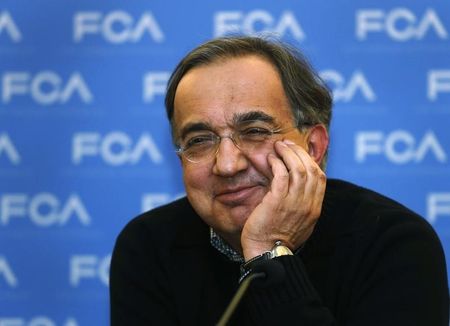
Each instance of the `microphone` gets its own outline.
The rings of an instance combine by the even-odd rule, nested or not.
[[[251,273],[243,280],[228,306],[216,326],[226,326],[236,309],[253,280],[256,280],[254,286],[261,288],[269,287],[279,283],[285,278],[285,270],[281,263],[273,259],[256,262],[253,264]]]

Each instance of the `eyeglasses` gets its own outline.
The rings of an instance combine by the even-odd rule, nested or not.
[[[234,132],[227,136],[220,136],[211,131],[206,131],[194,132],[186,137],[175,151],[190,162],[195,163],[203,162],[211,159],[216,156],[220,143],[223,138],[230,138],[236,147],[246,154],[250,154],[265,148],[270,143],[274,143],[276,139],[275,135],[286,133],[296,128],[295,126],[291,127],[274,129],[271,125],[263,121],[247,121],[244,125],[237,128]]]

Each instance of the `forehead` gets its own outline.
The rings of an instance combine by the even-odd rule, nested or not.
[[[200,122],[204,122],[214,126],[225,126],[233,123],[233,117],[253,111],[258,111],[274,117],[276,121],[290,120],[292,116],[287,98],[277,69],[264,58],[252,55],[223,60],[206,65],[197,67],[189,71],[181,80],[176,90],[174,105],[174,121],[173,125],[175,133],[185,125]]]

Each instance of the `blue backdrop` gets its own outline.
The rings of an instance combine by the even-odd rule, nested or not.
[[[450,252],[450,3],[444,0],[414,1],[293,1],[239,1],[233,0],[199,1],[167,0],[103,1],[1,0],[0,10],[0,325],[67,326],[108,324],[108,277],[110,256],[117,233],[134,215],[183,195],[180,167],[171,145],[163,103],[165,85],[171,71],[182,56],[199,43],[216,36],[232,33],[275,33],[303,50],[333,91],[335,102],[327,176],[346,179],[379,191],[407,205],[428,220],[438,233],[448,256]]]

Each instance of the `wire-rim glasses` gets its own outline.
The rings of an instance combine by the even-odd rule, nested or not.
[[[220,143],[223,138],[230,138],[236,147],[246,154],[250,154],[264,148],[270,143],[274,143],[277,139],[276,135],[283,134],[288,132],[296,128],[295,126],[284,128],[274,128],[270,123],[258,120],[253,121],[247,121],[230,134],[225,136],[220,136],[209,130],[197,131],[185,137],[179,146],[175,151],[189,162],[196,163],[207,161],[215,157],[218,151]]]

